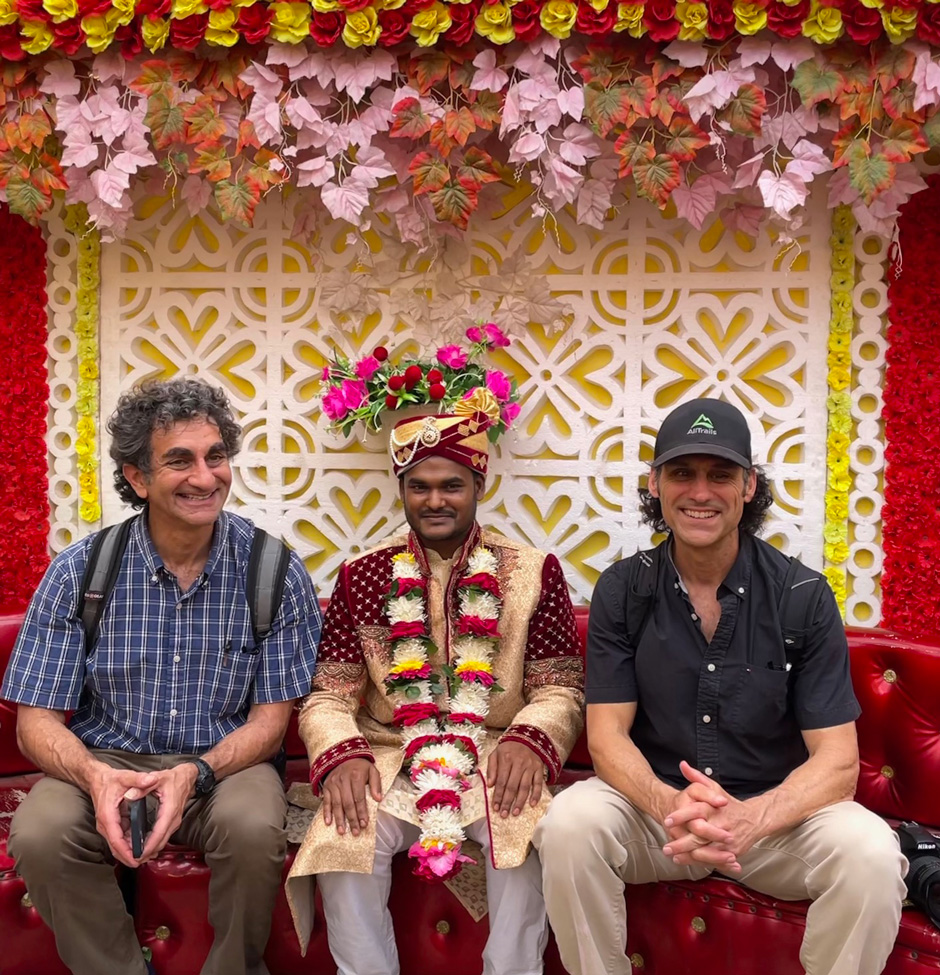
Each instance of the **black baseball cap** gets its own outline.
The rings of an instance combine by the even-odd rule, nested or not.
[[[676,407],[663,421],[656,439],[652,467],[656,468],[669,461],[685,455],[700,454],[722,457],[746,468],[752,467],[750,432],[743,414],[730,403],[714,399],[696,399]]]

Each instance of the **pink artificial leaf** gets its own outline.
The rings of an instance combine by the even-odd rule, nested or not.
[[[96,198],[95,190],[87,170],[72,166],[65,171],[64,176],[68,184],[65,194],[65,204],[84,203],[88,204]]]
[[[322,125],[323,119],[319,111],[305,98],[298,97],[288,99],[285,105],[285,113],[291,124],[298,130],[308,127],[316,130]]]
[[[256,94],[264,96],[268,100],[276,99],[281,93],[283,86],[281,79],[274,71],[257,62],[254,62],[239,75],[239,80],[253,89]]]
[[[507,134],[522,124],[522,116],[519,105],[517,94],[518,85],[513,85],[508,89],[503,106],[501,122],[499,132],[500,139],[505,138]]]
[[[196,175],[190,175],[185,180],[180,192],[181,198],[192,216],[198,216],[209,203],[212,195],[212,187],[208,181]]]
[[[592,162],[589,168],[589,172],[591,177],[612,186],[615,184],[619,176],[619,160],[614,154],[610,153]]]
[[[804,181],[811,181],[814,176],[830,171],[833,167],[831,161],[820,147],[807,140],[803,139],[794,146],[793,151],[794,158],[788,162],[785,168],[785,172],[794,174]]]
[[[766,116],[761,120],[761,132],[754,140],[754,149],[763,149],[780,145],[791,148],[810,131],[807,127],[804,117],[807,113],[802,110],[795,112],[785,112],[778,116],[770,118]]]
[[[520,52],[511,62],[518,71],[533,80],[551,84],[556,83],[556,70],[541,53],[534,50],[529,46]]]
[[[763,207],[744,204],[738,204],[727,210],[722,212],[722,221],[725,227],[734,232],[741,232],[753,238],[757,238],[761,223],[765,216],[766,212]]]
[[[553,100],[557,98],[558,87],[553,78],[550,82],[544,82],[531,79],[525,79],[516,86],[516,90],[520,111],[529,113],[535,109],[549,96]]]
[[[873,234],[890,239],[896,228],[896,220],[894,216],[884,218],[878,217],[872,208],[865,205],[860,195],[852,205],[852,212],[857,222],[860,231],[864,234]]]
[[[123,84],[128,63],[122,54],[119,47],[115,46],[94,57],[92,68],[92,76],[101,83],[106,83],[115,80]]]
[[[136,108],[131,111],[123,136],[122,144],[126,151],[142,154],[150,151],[150,144],[147,138],[147,129],[144,124],[143,105],[138,113]]]
[[[738,59],[743,67],[748,67],[759,64],[764,64],[771,56],[772,45],[770,41],[748,36],[740,39],[737,48]]]
[[[94,124],[107,118],[106,112],[101,105],[101,100],[97,92],[83,100],[80,104],[80,110],[82,118],[88,122]]]
[[[710,171],[700,174],[696,181],[696,188],[701,182],[703,191],[706,186],[712,188],[717,196],[732,192],[732,173],[714,169]]]
[[[554,59],[557,55],[561,46],[560,40],[546,33],[542,33],[534,40],[528,43],[528,50],[534,54],[542,54]]]
[[[751,186],[755,184],[764,164],[764,153],[759,153],[738,166],[735,171],[735,177],[732,184],[732,189],[739,189]]]
[[[319,208],[311,203],[305,203],[297,207],[294,221],[290,233],[290,238],[298,240],[308,240],[316,232],[318,225],[318,212]]]
[[[390,119],[392,114],[393,106],[394,94],[388,86],[379,86],[371,94],[371,106],[364,111],[360,113],[360,117],[375,112],[382,112]]]
[[[378,64],[370,58],[359,57],[338,62],[334,65],[336,88],[341,91],[346,91],[352,100],[357,103],[362,100],[366,92],[376,81],[379,76],[377,72]]]
[[[758,184],[764,204],[782,218],[787,218],[796,207],[803,205],[808,194],[808,186],[804,181],[794,174],[785,172],[779,176],[770,171],[763,171],[758,178]]]
[[[120,151],[115,154],[111,160],[110,167],[129,176],[134,175],[140,170],[157,163],[156,157],[149,151],[145,154],[140,154],[127,151]]]
[[[398,70],[398,59],[388,51],[383,49],[373,49],[369,56],[370,63],[373,69],[375,79],[390,81]]]
[[[842,204],[853,204],[860,199],[860,192],[851,185],[848,167],[843,167],[835,171],[828,181],[828,198],[827,205],[830,209]]]
[[[82,116],[80,104],[77,99],[71,96],[62,96],[55,99],[53,107],[56,121],[56,128],[66,133],[78,126],[85,126],[85,122]],[[66,61],[58,62],[51,62],[49,66],[65,63],[71,65],[71,62]]]
[[[933,60],[928,52],[917,57],[912,74],[912,80],[916,87],[913,107],[916,112],[926,106],[936,104],[940,95],[940,66]]]
[[[322,186],[335,176],[335,166],[332,160],[323,154],[299,163],[296,167],[298,187],[311,186]]]
[[[773,42],[772,60],[783,70],[787,71],[814,57],[816,48],[814,44],[808,40],[802,39],[780,40]]]
[[[603,230],[607,213],[611,205],[611,187],[606,183],[589,178],[583,185],[578,195],[576,217],[578,224],[591,226]]]
[[[256,90],[251,100],[251,104],[246,119],[252,123],[259,141],[263,144],[276,140],[281,135],[280,112],[280,106],[276,99],[271,97],[267,91]]]
[[[128,174],[108,168],[94,171],[90,178],[98,198],[110,207],[117,209],[121,207],[124,191],[130,186],[130,179]]]
[[[552,157],[549,162],[543,183],[542,190],[556,206],[573,203],[577,197],[578,192],[584,181],[583,174],[569,166],[558,157]]]
[[[81,82],[75,76],[74,63],[63,58],[48,62],[45,66],[45,76],[40,86],[40,90],[44,93],[59,99],[78,95],[81,89]]]
[[[381,179],[397,175],[396,171],[388,162],[382,150],[371,146],[363,146],[358,150],[356,163],[350,174],[350,178],[369,188],[377,187]]]
[[[672,60],[677,62],[684,68],[702,67],[706,64],[710,53],[708,48],[702,44],[696,42],[676,40],[670,43],[663,49],[663,53]]]
[[[538,157],[547,147],[543,136],[533,131],[524,133],[513,145],[508,156],[508,162],[515,163],[530,162]]]
[[[273,42],[268,47],[265,62],[269,65],[284,65],[291,69],[308,59],[309,51],[303,44],[296,45],[279,42]]]
[[[411,196],[403,187],[395,185],[379,191],[374,195],[372,209],[376,213],[396,214],[411,206]]]
[[[499,92],[509,83],[509,74],[501,68],[497,67],[495,50],[488,48],[474,58],[473,63],[478,70],[474,73],[470,86],[471,90]]]
[[[571,123],[564,130],[559,148],[559,155],[568,162],[574,165],[583,165],[586,161],[599,155],[601,151],[594,133],[585,125],[578,123]]]
[[[567,114],[577,122],[582,119],[584,108],[584,90],[579,86],[568,89],[560,89],[557,99],[559,106],[563,113]]]
[[[881,219],[895,218],[899,213],[900,209],[914,195],[927,187],[925,180],[917,172],[913,162],[898,164],[898,172],[890,187],[879,195],[868,208],[874,217]]]
[[[700,230],[704,224],[706,219],[715,213],[716,193],[714,185],[700,177],[691,186],[682,182],[672,193],[671,197],[676,206],[677,214],[687,220],[696,230]]]
[[[539,133],[544,134],[549,130],[560,123],[562,116],[562,110],[556,97],[547,96],[530,112],[530,118]]]
[[[325,107],[331,105],[333,100],[332,94],[324,89],[322,85],[328,83],[315,80],[304,80],[301,85],[303,95],[310,104],[316,107]]]
[[[91,135],[87,128],[76,126],[69,130],[65,142],[65,149],[62,156],[61,163],[64,167],[72,166],[82,168],[92,165],[98,160],[100,149],[99,145],[92,140]]]
[[[374,104],[359,114],[358,123],[371,142],[371,137],[388,131],[392,116],[390,111],[374,103],[376,94],[386,89],[377,89],[372,92]]]
[[[94,125],[93,132],[100,135],[106,145],[111,146],[126,131],[131,119],[131,114],[124,109],[119,108]]]
[[[335,219],[341,219],[358,226],[362,212],[368,205],[369,200],[367,188],[348,178],[343,184],[338,185],[331,181],[323,185],[321,189],[321,199],[325,207]]]

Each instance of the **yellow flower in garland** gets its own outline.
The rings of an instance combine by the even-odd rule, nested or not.
[[[640,3],[619,3],[618,8],[618,15],[614,28],[615,32],[627,31],[632,37],[639,38],[646,34],[647,28],[643,20],[644,4]]]
[[[327,13],[334,12],[340,9],[340,5],[337,0],[312,0],[312,5],[314,10],[319,13]]]
[[[15,5],[11,0],[0,0],[0,26],[5,26],[14,23],[18,20],[18,14],[16,10]]]
[[[20,32],[27,39],[21,42],[22,49],[28,54],[37,55],[45,51],[52,45],[55,36],[46,23],[38,21],[24,21],[20,27]],[[87,45],[92,46],[90,38]]]
[[[205,37],[207,42],[220,46],[230,47],[235,45],[240,39],[239,33],[233,28],[238,16],[238,12],[231,8],[210,11]]]
[[[699,2],[687,2],[687,0],[679,0],[676,9],[676,17],[681,25],[678,39],[682,41],[696,41],[706,39],[708,24],[708,9],[705,3]]]
[[[310,5],[305,3],[281,2],[274,2],[269,8],[273,14],[270,33],[271,38],[282,43],[295,44],[300,43],[309,35],[310,13]]]
[[[506,44],[511,42],[515,39],[515,35],[510,8],[506,3],[497,2],[492,4],[485,4],[475,20],[475,27],[476,33],[489,39],[493,44]]]
[[[612,0],[589,0],[590,6],[598,12],[602,12],[606,10]]]
[[[767,26],[767,9],[759,3],[751,2],[744,0],[734,0],[733,9],[735,16],[735,27],[739,34],[746,35],[754,35]]]
[[[846,389],[849,385],[850,381],[850,370],[840,365],[831,367],[829,374],[829,384],[830,388],[839,391]]]
[[[96,501],[82,503],[79,510],[80,516],[83,521],[93,523],[100,521],[101,517],[101,508],[99,503]]]
[[[169,21],[162,18],[154,18],[147,16],[142,19],[141,32],[144,44],[150,52],[154,53],[164,47],[169,37],[170,27]]]
[[[831,588],[840,607],[844,605],[847,595],[844,569],[833,567],[827,567],[822,571]]]
[[[881,8],[880,13],[885,32],[892,44],[899,44],[904,42],[912,36],[917,29],[918,12],[916,7],[907,7],[895,5],[887,9]]]
[[[556,38],[565,39],[569,37],[577,16],[577,5],[567,0],[549,0],[540,10],[540,21],[543,29]]]
[[[348,48],[357,48],[361,46],[374,46],[377,42],[381,32],[377,12],[373,7],[366,7],[361,10],[347,13],[345,25],[341,37]]]
[[[493,668],[490,662],[480,660],[476,660],[468,659],[459,664],[454,670],[455,674],[459,675],[465,672],[478,672],[493,673]]]
[[[843,494],[837,494],[832,492],[825,505],[825,514],[827,520],[840,520],[847,519],[848,515],[848,498]]]
[[[849,448],[850,444],[847,434],[831,431],[827,438],[827,449],[834,454],[845,454]]]
[[[184,19],[191,16],[205,13],[208,8],[202,0],[173,0],[171,8],[171,17],[174,19]]]
[[[133,20],[135,11],[135,0],[112,0],[112,8],[106,14],[110,24],[117,26],[123,26],[130,23]]]
[[[818,44],[828,44],[838,39],[842,34],[844,29],[841,10],[836,7],[823,6],[818,0],[812,0],[810,14],[802,23],[802,34]]]
[[[43,0],[42,6],[45,11],[49,13],[54,23],[60,23],[78,16],[79,11],[77,0]]]
[[[415,37],[417,44],[422,47],[429,47],[435,44],[439,36],[451,26],[452,20],[447,8],[443,3],[437,2],[430,7],[415,14],[412,20],[410,31],[411,35]]]

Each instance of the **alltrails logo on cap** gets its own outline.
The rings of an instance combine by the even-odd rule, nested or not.
[[[716,436],[718,435],[711,420],[706,414],[701,413],[688,431],[686,435],[701,434]]]

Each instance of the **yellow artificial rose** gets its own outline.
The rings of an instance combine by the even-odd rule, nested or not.
[[[543,29],[556,38],[565,39],[569,37],[577,16],[577,5],[569,0],[549,0],[540,10],[540,21]]]
[[[76,403],[75,408],[77,413],[82,414],[94,414],[97,410],[97,401],[95,397],[83,398],[76,398]],[[94,465],[86,462],[85,466],[89,468]]]
[[[900,44],[909,39],[916,31],[918,15],[916,7],[905,7],[896,5],[888,9],[881,9],[880,14],[885,31],[892,44]]]
[[[99,493],[96,487],[92,486],[93,487],[80,489],[80,495],[81,501],[89,504],[97,502]]]
[[[75,441],[74,448],[75,453],[80,457],[84,457],[90,455],[94,448],[94,443],[90,438],[80,437]]]
[[[54,35],[46,23],[38,21],[24,21],[19,29],[24,38],[20,43],[23,50],[32,55],[40,54],[49,48],[53,42]],[[92,46],[90,37],[87,45]]]
[[[602,12],[607,9],[611,0],[589,0],[590,5],[598,12]]]
[[[80,507],[80,516],[83,521],[88,522],[98,522],[101,517],[101,509],[99,504],[95,503],[83,503]]]
[[[98,359],[98,341],[93,337],[84,337],[79,339],[78,348],[78,355],[80,359]]]
[[[94,470],[86,466],[86,469],[82,470],[79,476],[79,485],[82,490],[86,490],[96,488],[97,480]]]
[[[321,13],[326,13],[333,12],[340,9],[340,5],[337,0],[312,0],[312,4],[314,11]]]
[[[172,19],[183,19],[192,15],[205,13],[207,9],[206,5],[200,0],[172,0],[171,11],[171,15]]]
[[[782,0],[783,4],[787,6],[795,6],[799,4],[802,0]]]
[[[832,225],[834,230],[845,233],[846,232],[854,231],[856,224],[855,218],[849,205],[841,204],[833,211]],[[848,241],[848,246],[851,246],[851,237]]]
[[[0,0],[0,26],[4,26],[17,22],[18,16],[13,0]]]
[[[743,35],[754,35],[767,26],[767,13],[765,8],[759,4],[742,0],[734,0],[733,9],[735,16],[735,25],[737,32]]]
[[[111,22],[116,23],[121,26],[128,24],[133,20],[135,11],[135,0],[112,0],[112,9],[107,13],[111,14]]]
[[[708,10],[706,4],[701,2],[687,2],[687,0],[679,0],[676,9],[676,16],[681,25],[678,39],[682,41],[695,41],[707,39],[708,17]]]
[[[451,26],[452,20],[446,6],[440,2],[435,2],[432,6],[417,12],[413,17],[410,32],[420,47],[429,47],[435,44],[439,36]]]
[[[238,16],[237,11],[231,8],[210,11],[205,37],[206,41],[217,46],[230,47],[237,43],[240,37],[237,31],[233,28]]]
[[[847,292],[841,293],[833,294],[831,301],[833,309],[838,311],[840,315],[853,316],[853,306],[851,293]]]
[[[404,5],[405,0],[374,0],[374,5],[377,10],[388,10],[397,9]],[[472,0],[453,0],[453,2],[463,3],[468,2],[472,2]]]
[[[619,3],[617,20],[614,26],[614,32],[627,31],[632,37],[639,38],[646,34],[647,28],[643,20],[644,4],[640,3]]]
[[[43,0],[43,9],[50,14],[53,22],[57,24],[70,19],[78,15],[79,10],[76,0]]]
[[[861,0],[862,5],[874,9],[878,9],[880,10],[883,6],[883,0]]]
[[[375,8],[367,7],[361,10],[347,13],[342,38],[345,44],[351,48],[357,48],[361,46],[373,46],[377,43],[381,30]]]
[[[834,491],[843,492],[848,492],[851,487],[851,477],[846,473],[834,474],[828,480],[829,485]]]
[[[843,24],[841,11],[835,7],[827,7],[820,4],[818,0],[811,0],[811,6],[810,15],[802,23],[802,34],[816,43],[823,44],[831,43],[840,37],[843,32]]]
[[[841,366],[833,366],[829,372],[828,380],[830,388],[834,390],[839,391],[846,389],[850,384],[851,378],[849,369]]]
[[[493,44],[506,44],[511,42],[515,39],[515,35],[510,8],[504,3],[499,2],[491,4],[485,4],[475,20],[475,27],[476,33],[489,39]]]
[[[273,40],[284,43],[294,44],[303,42],[305,38],[309,36],[310,8],[308,3],[284,2],[275,2],[269,7],[273,14],[271,25],[270,35]]]
[[[82,400],[95,399],[97,396],[97,385],[93,381],[97,376],[97,370],[95,370],[95,375],[87,378],[80,375],[77,385],[77,397]]]

